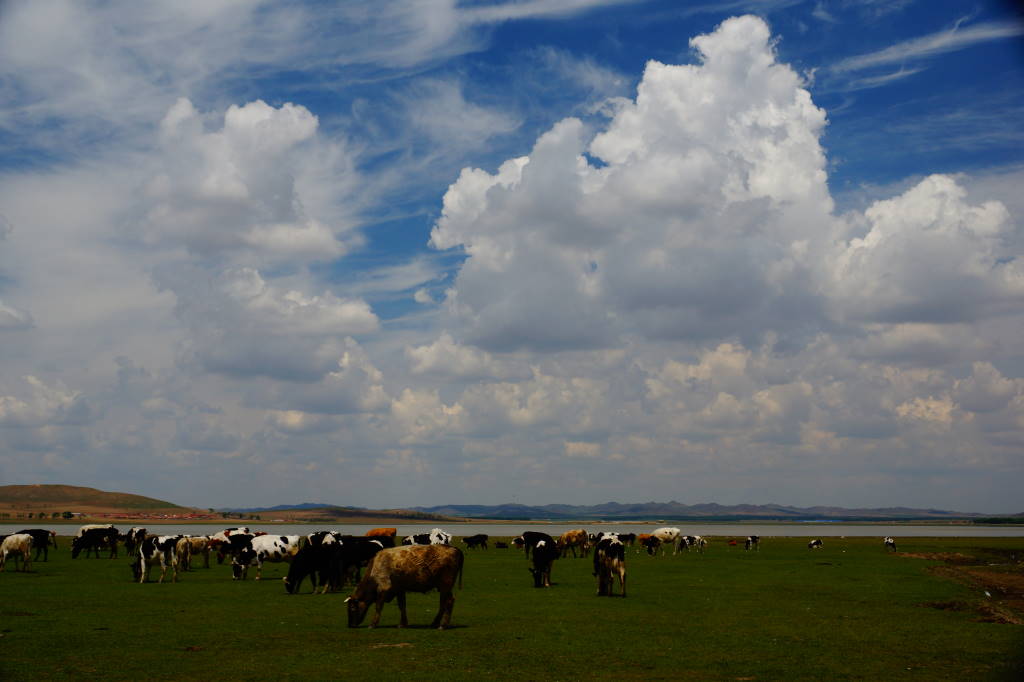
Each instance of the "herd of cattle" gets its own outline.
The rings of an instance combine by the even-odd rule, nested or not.
[[[170,569],[172,583],[177,581],[179,571],[192,571],[193,561],[202,558],[204,568],[209,568],[211,553],[219,564],[229,560],[233,579],[244,580],[252,567],[257,581],[261,579],[265,562],[286,562],[290,565],[283,581],[288,594],[297,593],[307,578],[314,592],[340,591],[349,579],[356,585],[353,593],[346,599],[349,627],[357,627],[364,619],[371,604],[377,608],[369,626],[378,625],[383,604],[397,598],[401,626],[407,625],[405,592],[440,591],[440,606],[432,626],[445,629],[450,624],[456,581],[461,588],[464,553],[452,544],[452,535],[440,529],[405,537],[397,547],[397,528],[373,528],[362,537],[321,530],[307,535],[273,535],[243,527],[228,528],[208,536],[152,535],[144,528],[133,528],[122,534],[111,524],[81,526],[71,542],[71,558],[99,556],[101,550],[116,559],[121,544],[130,558],[133,580],[143,584],[151,567],[160,567],[160,583]],[[535,588],[550,587],[554,560],[570,556],[584,558],[593,553],[593,571],[599,596],[614,596],[616,578],[620,596],[626,597],[626,547],[653,555],[694,551],[704,553],[708,542],[700,536],[683,535],[679,528],[664,527],[649,533],[590,533],[582,529],[568,530],[556,538],[544,532],[528,531],[511,540],[511,545],[524,551]],[[9,554],[27,572],[33,556],[47,560],[49,547],[58,547],[54,530],[28,529],[0,538],[0,572],[4,569]],[[488,549],[490,537],[484,533],[462,538],[467,549]],[[744,542],[744,550],[759,551],[760,537],[751,534]],[[896,551],[895,539],[886,536],[883,547]],[[821,539],[809,541],[809,550],[823,547]],[[495,542],[495,548],[509,549],[509,543]]]

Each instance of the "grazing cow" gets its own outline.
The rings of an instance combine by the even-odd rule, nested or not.
[[[86,531],[94,529],[103,529],[114,528],[113,524],[87,524],[78,528],[76,533],[76,537],[82,537]]]
[[[552,546],[556,544],[550,535],[542,532],[530,531],[526,531],[517,539],[522,540],[522,544],[516,544],[517,547],[523,547],[526,558],[528,559],[533,548],[542,540],[548,540],[552,542]],[[513,540],[514,544],[517,541]]]
[[[486,534],[478,534],[466,537],[463,540],[467,546],[468,549],[472,549],[479,548],[488,549],[488,544],[489,536]]]
[[[890,536],[884,537],[884,546],[886,550],[890,549],[894,552],[897,551],[895,539]]]
[[[501,541],[496,541],[495,545],[496,549],[509,549],[509,544],[505,542]]]
[[[693,541],[692,545],[696,547],[699,553],[703,554],[705,550],[707,545],[707,541],[701,536],[693,536]]]
[[[450,545],[451,541],[451,534],[439,528],[434,528],[428,533],[416,534],[408,536],[402,541],[402,545],[427,545],[431,544],[436,545]]]
[[[226,556],[231,556],[231,536],[248,535],[252,536],[265,534],[263,533],[254,533],[247,527],[230,527],[209,536],[211,549],[217,551],[217,563],[222,564]]]
[[[656,536],[648,534],[644,537],[645,534],[641,534],[640,545],[646,550],[649,555],[653,556],[657,555],[662,545],[661,539]]]
[[[543,537],[536,538],[532,550],[533,554],[532,567],[528,569],[534,577],[534,588],[551,587],[551,572],[554,560],[560,557],[560,553],[557,544],[551,536],[543,533],[535,533]]]
[[[748,536],[745,542],[745,550],[752,550],[759,551],[759,536],[755,535],[750,535],[752,536]]]
[[[177,581],[179,562],[176,549],[183,536],[162,536],[150,535],[145,537],[139,546],[138,552],[133,559],[131,566],[133,572],[134,580],[139,583],[146,582],[148,565],[160,564],[161,572],[158,583],[162,583],[168,568],[172,568],[172,583]]]
[[[620,541],[626,546],[633,546],[637,539],[637,534],[633,533],[619,533],[618,536]]]
[[[397,534],[397,528],[375,528],[366,532],[366,536],[377,540],[381,542],[385,548],[396,546],[395,545]]]
[[[455,599],[453,591],[457,580],[461,589],[464,555],[459,548],[441,545],[412,545],[381,550],[373,559],[366,574],[346,601],[349,627],[357,627],[364,619],[370,604],[376,604],[376,610],[369,627],[376,627],[379,623],[384,603],[396,598],[400,612],[399,627],[406,627],[408,623],[406,608],[406,593],[411,591],[424,593],[437,589],[440,594],[440,608],[430,627],[449,628]]]
[[[25,572],[29,571],[31,560],[31,552],[33,545],[33,536],[27,533],[17,533],[5,536],[0,544],[0,571],[4,570],[8,554],[13,554],[15,557],[15,570],[18,571],[18,559],[21,559],[21,570]]]
[[[586,530],[580,529],[576,529],[563,532],[557,542],[561,556],[566,557],[571,549],[574,558],[577,558],[577,546],[580,550],[579,557],[585,557],[589,552],[590,542],[590,538]]]
[[[120,537],[125,546],[126,552],[130,555],[134,554],[147,534],[147,529],[142,527],[133,527]]]
[[[662,552],[666,544],[673,546],[673,554],[678,554],[682,538],[680,529],[673,527],[662,527],[652,532],[652,535],[658,538],[662,544]]]
[[[57,548],[56,535],[56,531],[41,529],[24,529],[17,531],[17,534],[27,534],[32,536],[33,544],[35,551],[34,561],[38,561],[41,553],[44,561],[48,561],[48,548],[52,545],[55,549]]]
[[[646,549],[648,544],[649,538],[654,537],[650,534],[646,533],[641,533],[636,535],[637,554],[639,554],[642,549]]]
[[[368,564],[376,554],[385,548],[383,540],[387,538],[329,534],[319,542],[312,540],[300,548],[291,562],[287,576],[283,580],[288,594],[298,593],[303,580],[308,576],[311,582],[314,594],[319,584],[322,593],[338,590],[352,571],[358,572],[360,568]]]
[[[184,565],[184,570],[192,570],[192,557],[200,555],[203,557],[203,568],[210,568],[209,561],[211,550],[211,542],[209,536],[184,536],[188,543],[188,551],[185,558]]]
[[[100,549],[109,549],[109,558],[113,559],[118,557],[118,542],[119,532],[112,526],[99,526],[85,529],[80,535],[72,539],[72,558],[76,559],[83,549],[86,551],[86,559],[93,552],[98,559]]]
[[[621,596],[626,597],[626,586],[625,547],[619,538],[614,535],[608,535],[599,540],[594,552],[593,567],[593,574],[598,580],[597,596],[613,596],[615,575],[619,578]]]
[[[820,539],[814,539],[808,543],[808,549],[817,549],[822,547],[824,545]]]
[[[261,580],[262,567],[265,562],[290,562],[299,551],[300,539],[299,535],[283,536],[264,535],[251,537],[247,547],[243,547],[234,557],[232,564],[233,576],[237,579],[245,579],[248,567],[254,562],[256,566],[256,580]]]

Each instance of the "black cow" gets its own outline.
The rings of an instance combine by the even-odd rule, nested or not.
[[[551,536],[544,533],[531,532],[532,537],[533,567],[528,569],[534,577],[534,588],[551,587],[551,572],[554,560],[560,557],[560,552],[555,541]],[[529,544],[531,540],[525,538],[526,534],[524,532],[524,540]]]
[[[750,535],[752,536],[748,536],[745,542],[745,550],[752,550],[759,551],[759,536],[755,535]]]
[[[814,539],[808,543],[808,549],[815,549],[820,548],[824,545],[820,539]]]
[[[349,575],[354,574],[356,583],[361,568],[367,565],[374,556],[384,548],[384,541],[376,537],[344,535],[333,533],[316,533],[309,536],[309,542],[303,546],[292,560],[287,576],[283,580],[288,594],[298,593],[302,582],[308,575],[310,579],[315,593],[319,584],[322,593],[339,590]]]
[[[623,545],[630,546],[634,545],[637,537],[635,533],[619,533],[618,536]]]
[[[48,547],[52,545],[55,549],[57,548],[56,535],[56,531],[52,531],[43,529],[24,529],[16,532],[19,534],[27,534],[32,537],[35,553],[34,560],[38,562],[41,552],[44,558],[44,562],[48,560]]]
[[[465,537],[464,541],[468,549],[481,548],[488,549],[488,544],[489,536],[486,534],[477,534],[471,536]]]
[[[99,549],[109,549],[111,560],[118,557],[118,542],[119,534],[116,528],[110,527],[101,527],[99,528],[90,528],[84,531],[81,536],[72,539],[72,559],[77,558],[82,550],[86,550],[86,558],[88,558],[91,552],[95,552],[95,557],[99,558]]]

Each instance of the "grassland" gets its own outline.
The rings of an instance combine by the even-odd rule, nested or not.
[[[900,542],[901,555],[885,554],[878,538],[825,538],[825,548],[809,552],[804,539],[765,539],[760,552],[745,552],[716,538],[706,554],[657,557],[628,555],[628,598],[597,598],[588,560],[568,558],[556,561],[551,589],[534,589],[522,554],[511,549],[467,552],[463,590],[457,592],[452,631],[426,629],[437,608],[437,594],[409,596],[410,629],[397,629],[397,607],[390,603],[377,630],[345,628],[343,595],[286,595],[280,580],[286,568],[271,564],[263,581],[232,582],[227,565],[189,571],[177,584],[131,584],[127,559],[71,559],[67,540],[27,574],[8,570],[0,576],[0,680],[266,680],[470,680],[493,679],[546,680],[1024,680],[1024,625],[1012,624],[1024,595],[1012,586],[1023,578],[1024,539],[907,539]]]

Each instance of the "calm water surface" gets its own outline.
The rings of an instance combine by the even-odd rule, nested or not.
[[[1024,526],[916,525],[886,524],[795,523],[775,524],[740,523],[699,523],[671,522],[662,524],[628,523],[499,523],[489,524],[467,523],[406,524],[397,526],[399,537],[430,531],[433,527],[440,527],[457,537],[483,533],[497,537],[518,535],[527,530],[537,530],[556,536],[567,530],[581,527],[593,532],[601,531],[643,533],[664,526],[678,527],[687,535],[744,537],[750,535],[765,537],[820,537],[839,536],[862,537],[878,536],[909,537],[1024,537]],[[304,535],[319,530],[331,530],[362,536],[368,530],[379,526],[372,524],[275,524],[248,522],[249,528],[284,535]],[[150,532],[166,534],[208,535],[227,527],[242,525],[242,522],[226,522],[222,524],[173,524],[148,526]],[[8,534],[21,529],[41,527],[56,530],[59,535],[74,535],[80,524],[54,524],[32,519],[18,524],[0,524],[0,534]],[[120,530],[125,531],[134,524],[114,524]]]

